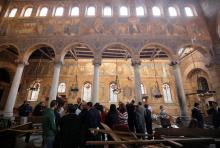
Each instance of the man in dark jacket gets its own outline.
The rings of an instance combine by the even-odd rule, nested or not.
[[[79,115],[80,121],[80,137],[81,135],[80,147],[86,147],[85,143],[88,139],[88,136],[90,132],[89,129],[88,117],[87,119],[88,115],[88,107],[86,102],[82,102],[81,107],[81,111]]]
[[[88,113],[87,117],[88,121],[88,127],[91,128],[98,128],[100,127],[100,123],[101,119],[99,111],[94,107],[93,106],[92,102],[88,102],[87,104],[88,108]],[[87,136],[88,136],[87,139],[91,141],[95,141],[99,139],[98,138],[95,132],[91,131],[92,132],[89,132]],[[87,146],[91,148],[96,148],[96,146]]]
[[[145,109],[146,114],[145,112],[145,118],[146,128],[148,136],[148,139],[152,139],[153,130],[152,129],[152,114],[149,108],[149,106],[150,105],[146,104],[144,106],[146,110]]]
[[[44,102],[39,102],[41,103],[37,104],[33,112],[33,115],[36,116],[42,116],[46,108],[46,107]]]
[[[203,117],[200,109],[199,108],[199,103],[195,103],[194,106],[194,108],[192,110],[192,118],[197,120],[198,129],[199,128],[203,128],[204,126]]]
[[[88,102],[87,104],[88,108],[88,114],[89,128],[96,128],[100,126],[100,122],[101,120],[99,111],[94,107],[93,106],[92,102]]]
[[[50,108],[47,108],[44,113],[43,118],[43,126],[42,124],[43,130],[43,136],[46,147],[47,148],[53,148],[54,146],[55,139],[56,133],[57,127],[56,129],[55,116],[54,111],[57,107],[58,104],[56,100],[52,100],[50,104]]]
[[[61,119],[60,124],[60,140],[61,148],[78,148],[80,143],[80,122],[79,118],[75,113],[76,110],[78,106],[77,104],[75,105],[69,104],[68,107],[68,114],[63,116]]]
[[[24,124],[28,122],[28,117],[31,112],[32,112],[32,108],[30,104],[29,105],[28,101],[24,101],[24,103],[20,106],[18,110],[19,110],[20,122],[20,124]]]
[[[127,107],[128,117],[128,122],[129,130],[133,132],[134,132],[135,120],[135,104],[134,106],[135,101],[133,100],[132,99],[131,103],[126,106]]]

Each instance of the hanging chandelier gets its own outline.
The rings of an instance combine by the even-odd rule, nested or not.
[[[115,80],[116,83],[113,89],[113,93],[116,94],[120,94],[121,92],[120,83],[119,82],[118,75],[116,75],[116,82]]]
[[[157,80],[157,75],[156,71],[155,62],[153,58],[154,71],[155,75],[155,81],[156,79],[155,83],[154,92],[153,93],[155,94],[153,94],[155,98],[161,98],[162,96],[162,95],[160,91],[159,84]]]
[[[40,59],[38,63],[37,64],[37,65],[35,69],[35,79],[34,83],[26,90],[37,91],[38,91],[39,87],[39,86],[38,82],[39,84],[38,76],[38,72],[40,65],[41,67],[42,57],[42,52],[40,58]]]
[[[74,92],[74,93],[78,93],[79,89],[78,86],[78,82],[77,75],[76,73],[75,80],[74,87],[70,90]]]

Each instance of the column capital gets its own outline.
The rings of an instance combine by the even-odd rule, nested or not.
[[[64,63],[63,61],[59,60],[55,60],[54,63],[56,65],[62,66]]]
[[[25,66],[29,64],[28,61],[20,60],[21,59],[17,59],[16,58],[15,63],[19,65],[24,65]]]
[[[139,59],[133,59],[132,58],[131,63],[132,66],[141,65],[141,60]]]
[[[93,62],[93,65],[99,65],[100,67],[101,63],[101,59],[95,59],[91,62]]]
[[[170,66],[174,67],[180,64],[176,61],[171,61],[169,65]]]

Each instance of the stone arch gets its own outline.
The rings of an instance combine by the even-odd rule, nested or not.
[[[94,48],[92,48],[89,44],[80,42],[77,42],[69,44],[65,47],[64,48],[61,52],[60,55],[60,57],[59,57],[61,61],[63,61],[65,56],[71,47],[74,48],[76,46],[83,45],[87,47],[93,54],[94,58],[95,56],[95,52]]]
[[[196,48],[197,50],[198,51],[203,55],[207,57],[208,54],[209,58],[211,56],[209,48],[203,45],[195,43],[191,44],[193,43],[188,43],[180,45],[177,51],[177,55],[178,53],[178,52],[181,48],[192,47]]]
[[[149,47],[153,47],[151,46],[155,47],[158,47],[162,49],[162,51],[164,51],[167,55],[170,60],[173,61],[175,60],[175,52],[169,47],[163,44],[159,43],[150,43],[146,44],[140,49],[138,53],[139,57],[140,57],[141,52],[146,48]]]
[[[48,43],[39,43],[32,45],[28,48],[27,49],[24,53],[23,55],[23,59],[24,61],[28,61],[28,60],[33,52],[42,47],[51,47],[49,48],[53,49],[55,55],[56,57],[56,52],[54,46]]]
[[[22,55],[21,54],[20,50],[19,50],[18,46],[12,43],[2,43],[4,44],[0,44],[0,52],[5,51],[3,50],[7,50],[3,48],[11,47],[15,49],[16,49],[17,53],[18,51],[18,56]]]
[[[102,60],[102,55],[105,50],[112,47],[113,46],[117,46],[123,49],[127,50],[131,57],[132,58],[136,57],[135,56],[135,53],[132,49],[132,48],[125,44],[120,42],[114,42],[110,43],[106,45],[101,49],[100,54]]]
[[[64,9],[63,14],[64,16],[65,14],[65,4],[63,2],[59,2],[53,6],[52,9],[52,16],[56,16],[55,15],[57,8],[62,7]]]
[[[21,11],[20,16],[23,17],[25,12],[27,9],[28,8],[32,8],[32,11],[31,16],[32,14],[34,9],[34,5],[30,4],[23,6],[23,8],[21,8]]]
[[[36,15],[37,16],[39,17],[40,13],[42,9],[42,8],[46,7],[48,10],[47,15],[48,17],[48,13],[50,10],[50,6],[47,4],[41,4],[38,6],[37,6],[36,10],[37,8]]]
[[[208,69],[203,62],[194,62],[194,64],[193,63],[191,64],[184,70],[183,75],[186,81],[188,79],[191,73],[195,70],[200,70],[206,72],[209,77],[210,74]],[[195,63],[196,67],[194,66]]]
[[[220,12],[219,10],[216,22],[216,29],[219,39],[220,37]]]
[[[16,70],[16,65],[9,62],[1,61],[0,62],[0,68],[7,70],[9,73],[11,82],[13,80],[14,74]]]

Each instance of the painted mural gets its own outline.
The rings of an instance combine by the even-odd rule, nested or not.
[[[124,21],[116,20],[112,18],[105,19],[97,18],[87,18],[83,19],[76,18],[72,19],[50,19],[46,20],[40,19],[35,19],[35,21],[27,20],[16,20],[9,23],[6,21],[3,23],[0,29],[0,36],[11,35],[41,35],[43,36],[62,35],[70,36],[83,35],[101,34],[106,35],[132,35],[141,34],[167,36],[185,36],[195,34],[198,36],[202,36],[206,34],[205,29],[200,29],[202,25],[193,23],[187,27],[186,25],[182,23],[177,21],[172,23],[165,23],[162,21],[148,20],[150,21],[141,21],[137,18],[130,18]]]

